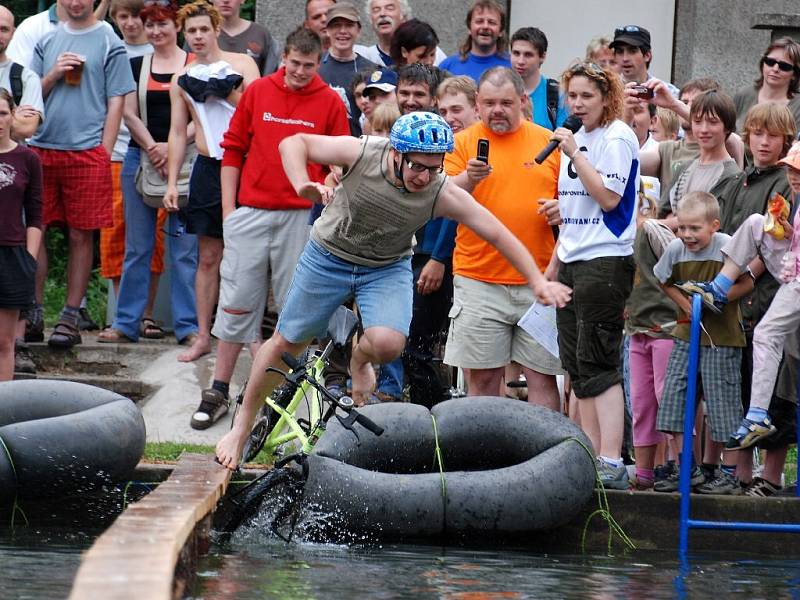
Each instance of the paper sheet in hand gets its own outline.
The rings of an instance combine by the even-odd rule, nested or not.
[[[518,325],[530,335],[549,352],[557,358],[559,358],[558,342],[558,336],[556,324],[556,311],[555,307],[534,303],[518,322]]]

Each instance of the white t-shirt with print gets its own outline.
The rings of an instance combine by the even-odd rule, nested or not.
[[[582,127],[574,136],[578,146],[601,176],[605,187],[621,196],[619,204],[612,211],[603,211],[598,203],[587,192],[577,174],[571,160],[562,154],[559,179],[559,207],[563,223],[559,237],[558,256],[561,262],[567,263],[609,256],[627,256],[632,254],[636,228],[636,216],[639,182],[639,155],[638,140],[630,127],[619,119],[604,127],[599,127],[587,133]]]

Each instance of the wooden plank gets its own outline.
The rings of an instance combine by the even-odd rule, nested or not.
[[[168,600],[172,597],[173,577],[180,552],[198,523],[212,511],[226,490],[231,473],[213,461],[211,456],[195,454],[184,454],[167,480],[160,484],[156,490],[128,507],[84,554],[69,596],[70,600],[125,600],[129,599]]]

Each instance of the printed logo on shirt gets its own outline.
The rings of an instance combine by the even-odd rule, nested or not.
[[[14,182],[16,177],[16,172],[15,168],[11,165],[3,163],[0,163],[0,189],[11,186]]]
[[[572,179],[577,179],[578,175],[573,166],[573,162],[570,158],[567,169],[568,176]],[[577,150],[580,152],[587,152],[588,148],[586,146],[582,146]]]
[[[289,119],[278,117],[273,115],[269,112],[265,112],[263,115],[262,120],[266,122],[272,122],[289,125],[299,125],[311,128],[315,128],[315,123],[298,119]]]

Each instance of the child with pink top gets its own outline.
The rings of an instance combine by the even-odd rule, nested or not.
[[[782,283],[765,315],[753,331],[753,368],[750,407],[739,428],[726,444],[726,449],[744,449],[775,433],[776,429],[767,413],[778,373],[786,337],[800,327],[800,211],[796,211],[791,226],[783,214],[774,218],[784,231],[776,236],[765,231],[765,215],[750,215],[722,250],[725,260],[723,268],[713,281],[683,284],[682,289],[689,293],[702,293],[704,304],[718,308],[727,303],[727,294],[732,284],[754,258],[760,257],[771,274]],[[800,143],[796,143],[779,163],[786,164],[787,178],[794,194],[800,193]]]

